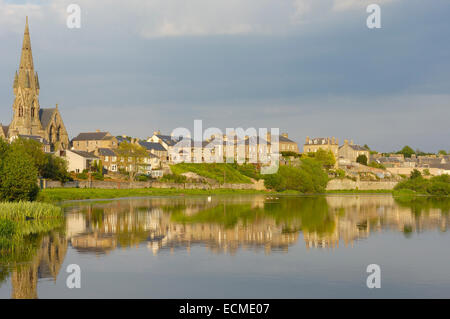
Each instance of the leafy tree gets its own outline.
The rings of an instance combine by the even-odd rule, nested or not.
[[[422,178],[422,175],[420,171],[416,169],[415,169],[411,172],[410,179],[415,179]]]
[[[72,180],[72,178],[68,172],[68,165],[66,160],[60,157],[57,157],[51,154],[46,154],[46,162],[41,172],[41,177],[64,182],[62,183]]]
[[[367,165],[368,161],[368,159],[366,155],[362,154],[358,156],[356,160],[356,162],[361,164],[363,165]]]
[[[307,157],[312,158],[313,158],[320,163],[323,167],[327,169],[331,169],[335,164],[336,160],[332,151],[330,150],[325,150],[320,148],[315,152],[311,152],[307,154]]]
[[[402,148],[403,149],[399,151],[395,154],[402,154],[405,156],[403,157],[409,158],[414,154],[416,154],[414,150],[409,146],[405,146]]]
[[[52,154],[45,153],[42,149],[42,145],[38,142],[31,139],[19,138],[14,140],[15,141],[11,144],[15,147],[20,148],[29,155],[32,159],[40,177],[59,181],[64,182],[71,180],[71,177],[67,170],[67,164],[65,160]]]
[[[130,166],[128,168],[129,178],[130,182],[135,180],[136,175],[142,171],[142,166],[145,165],[144,159],[148,157],[148,154],[146,149],[137,144],[135,144],[124,141],[124,142],[120,144],[117,150],[117,155],[126,159],[131,159],[131,162],[127,162]]]
[[[268,175],[264,175],[264,181],[266,187],[277,191],[294,190],[304,193],[320,193],[324,192],[328,181],[328,175],[323,168],[322,163],[312,158],[303,158],[301,162],[300,166],[280,166],[277,173]]]
[[[0,200],[5,201],[33,201],[37,196],[39,189],[37,185],[37,180],[38,174],[32,158],[25,152],[23,148],[13,143],[1,156],[3,157],[0,166]],[[0,148],[4,148],[3,144]]]
[[[48,156],[46,155],[42,149],[42,145],[38,142],[34,140],[30,139],[20,138],[16,138],[12,144],[16,147],[20,148],[30,156],[34,163],[34,164],[38,171],[39,176],[43,176],[44,168],[47,164],[48,160]]]
[[[438,153],[438,155],[448,155],[446,151],[444,150],[439,150]]]

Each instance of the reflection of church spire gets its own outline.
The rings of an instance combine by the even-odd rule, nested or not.
[[[67,248],[67,241],[64,236],[58,233],[56,233],[43,238],[39,249],[33,259],[29,264],[23,265],[16,268],[12,275],[12,293],[11,297],[14,299],[33,299],[38,298],[37,291],[38,278],[52,278],[56,281],[57,276],[63,263]]]

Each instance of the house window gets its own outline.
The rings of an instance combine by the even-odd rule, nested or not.
[[[105,156],[105,160],[104,158],[105,161],[109,161],[109,156]]]
[[[111,159],[111,161],[116,162],[117,161],[117,157],[115,156],[114,155]]]
[[[117,171],[117,165],[113,164],[112,166],[111,164],[111,171]]]

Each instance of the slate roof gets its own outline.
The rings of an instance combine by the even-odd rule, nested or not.
[[[36,141],[45,145],[50,145],[50,144],[46,139],[41,137],[42,136],[30,135],[19,135],[19,137],[27,139],[31,139]]]
[[[0,127],[3,131],[5,137],[6,137],[8,136],[9,126],[6,126],[0,125]]]
[[[375,160],[379,163],[401,163],[403,162],[400,158],[396,157],[380,157]]]
[[[159,151],[166,151],[166,150],[161,144],[152,142],[141,141],[137,142],[143,147],[150,151],[152,150]]]
[[[44,129],[48,127],[48,126],[51,121],[53,115],[56,110],[56,108],[41,108],[39,111],[39,117],[42,125]]]
[[[99,158],[96,156],[92,153],[83,151],[75,150],[69,150],[72,152],[85,158]]]
[[[80,134],[71,141],[82,141],[97,140],[101,140],[107,137],[108,132],[88,132],[84,133],[78,133]]]
[[[179,141],[171,136],[165,135],[158,135],[160,134],[156,135],[156,136],[169,146],[173,146]]]
[[[122,142],[130,142],[130,140],[122,136],[116,136],[116,138],[118,142],[119,146]]]
[[[109,148],[98,148],[98,152],[100,156],[116,156],[116,155],[115,151]]]
[[[368,149],[366,149],[366,148],[359,145],[352,144],[354,145],[349,144],[349,145],[353,150],[358,151],[368,151]],[[340,149],[342,147],[341,145]]]
[[[279,142],[292,143],[296,143],[296,142],[284,136],[280,135],[279,137],[278,135],[279,141]]]
[[[262,144],[270,145],[270,142],[269,142],[258,136],[252,136],[247,139],[245,139],[245,144],[248,145],[251,143],[252,145],[254,144],[261,145],[259,144],[264,145]],[[281,135],[280,137],[282,137]],[[283,138],[285,138],[284,136]]]

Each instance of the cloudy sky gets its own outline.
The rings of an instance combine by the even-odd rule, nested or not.
[[[194,119],[202,119],[204,127],[257,127],[277,127],[302,144],[306,136],[315,137],[336,136],[342,141],[347,138],[381,151],[395,150],[406,144],[424,151],[450,150],[450,2],[446,0],[208,0],[65,0],[27,1],[0,0],[0,123],[9,124],[12,114],[14,72],[18,68],[25,18],[28,14],[35,67],[38,72],[41,86],[40,107],[51,107],[58,103],[71,138],[82,131],[107,130],[114,134],[125,134],[145,138],[156,129],[169,133],[176,127],[192,128]],[[377,2],[381,8],[382,29],[368,29],[366,6]],[[67,5],[77,3],[81,8],[81,29],[67,29]]]

